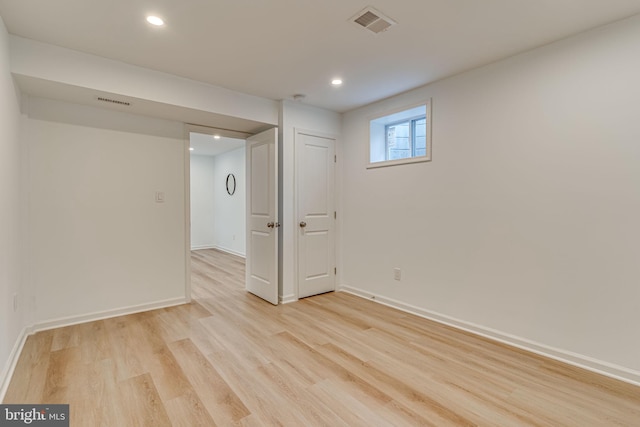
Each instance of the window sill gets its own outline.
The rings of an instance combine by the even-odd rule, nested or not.
[[[427,162],[431,161],[431,158],[426,156],[421,156],[419,157],[415,157],[395,160],[383,161],[372,163],[367,164],[366,168],[370,169],[393,166],[406,164]]]

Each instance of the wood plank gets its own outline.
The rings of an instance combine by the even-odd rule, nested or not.
[[[182,395],[171,400],[165,401],[165,407],[171,421],[171,425],[177,427],[215,427],[216,425],[196,392],[189,393]]]
[[[344,293],[330,293],[275,307],[244,291],[244,260],[212,249],[192,252],[193,290],[194,303],[47,331],[28,337],[4,403],[70,403],[74,425],[235,426],[449,426],[472,425],[527,426],[640,426],[640,388],[611,379]]]
[[[3,402],[9,404],[25,403],[37,402],[41,401],[45,386],[49,364],[54,332],[50,330],[37,333],[27,338],[8,389]]]
[[[176,359],[198,395],[207,398],[202,402],[216,423],[222,425],[230,425],[249,415],[249,411],[240,399],[210,363],[190,340],[186,339],[170,344],[170,348]]]
[[[118,384],[119,398],[119,406],[115,408],[110,408],[114,411],[119,411],[124,419],[124,423],[118,425],[129,426],[146,426],[150,427],[165,426],[171,426],[171,422],[168,416],[163,403],[158,393],[152,378],[150,374],[143,374],[123,381]]]

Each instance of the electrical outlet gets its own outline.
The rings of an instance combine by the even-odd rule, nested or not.
[[[399,268],[394,268],[393,270],[394,276],[394,280],[399,281],[401,280],[401,269]]]
[[[18,295],[19,294],[15,293],[13,295],[13,310],[15,313],[18,309]]]

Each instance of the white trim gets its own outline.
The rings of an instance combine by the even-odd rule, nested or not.
[[[298,204],[299,180],[299,163],[298,158],[299,154],[298,145],[299,136],[301,133],[308,134],[308,132],[304,132],[300,129],[293,127],[294,136],[292,145],[293,165],[293,171],[292,175],[293,183],[293,199],[292,203],[293,209],[293,224],[291,225],[293,236],[292,242],[293,268],[293,294],[280,296],[282,301],[291,301],[291,299],[298,300],[299,294],[299,230],[298,226],[299,222],[299,208]]]
[[[165,308],[185,304],[191,302],[186,298],[180,297],[149,303],[126,307],[118,309],[101,311],[82,315],[65,317],[42,322],[35,324],[32,328],[32,333],[43,331],[56,328],[63,327],[121,316]]]
[[[284,296],[280,296],[279,299],[281,304],[286,304],[298,301],[298,299],[295,294],[291,294]]]
[[[299,134],[304,135],[316,137],[320,138],[334,140],[337,144],[338,135],[334,133],[330,133],[319,131],[306,129],[304,128],[294,127],[294,136]]]
[[[219,128],[208,126],[196,124],[189,123],[185,123],[185,139],[190,141],[190,133],[199,133],[209,135],[219,135],[228,138],[245,139],[253,135],[252,133],[227,129]],[[275,128],[275,125],[270,126]]]
[[[24,327],[15,343],[3,370],[0,385],[0,402],[3,402],[17,364],[25,344],[27,338],[31,333],[31,329],[27,327]]]
[[[396,300],[368,292],[351,286],[341,285],[338,290],[385,305],[443,324],[521,349],[580,368],[634,385],[640,386],[640,372],[587,356],[560,349],[486,327],[421,308]]]
[[[204,245],[200,246],[195,246],[191,248],[191,251],[204,250],[209,249],[213,249],[243,258],[246,258],[246,254],[241,252],[235,251],[235,250],[216,245]]]
[[[219,250],[219,251],[231,254],[242,258],[246,258],[246,254],[234,250],[219,246],[214,246],[213,249]]]
[[[191,157],[189,153],[190,141],[189,127],[184,124],[183,129],[184,134],[183,141],[183,156],[184,178],[184,238],[185,260],[184,271],[185,275],[184,292],[186,302],[191,302],[191,297],[191,224],[191,196],[190,192],[191,184],[191,174],[190,170],[191,162]]]
[[[407,164],[429,162],[433,160],[429,157],[425,156],[421,156],[417,157],[414,157],[402,159],[383,161],[372,163],[367,164],[366,168],[371,169],[387,167]]]
[[[213,249],[217,249],[219,248],[215,245],[214,244],[210,245],[191,246],[191,251],[198,250]]]

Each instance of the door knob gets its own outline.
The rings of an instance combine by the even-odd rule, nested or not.
[[[307,226],[307,223],[303,221],[301,221],[300,224],[299,224],[301,228],[303,228]]]
[[[267,227],[270,228],[274,228],[275,225],[274,222],[269,222],[268,224],[267,222]]]

